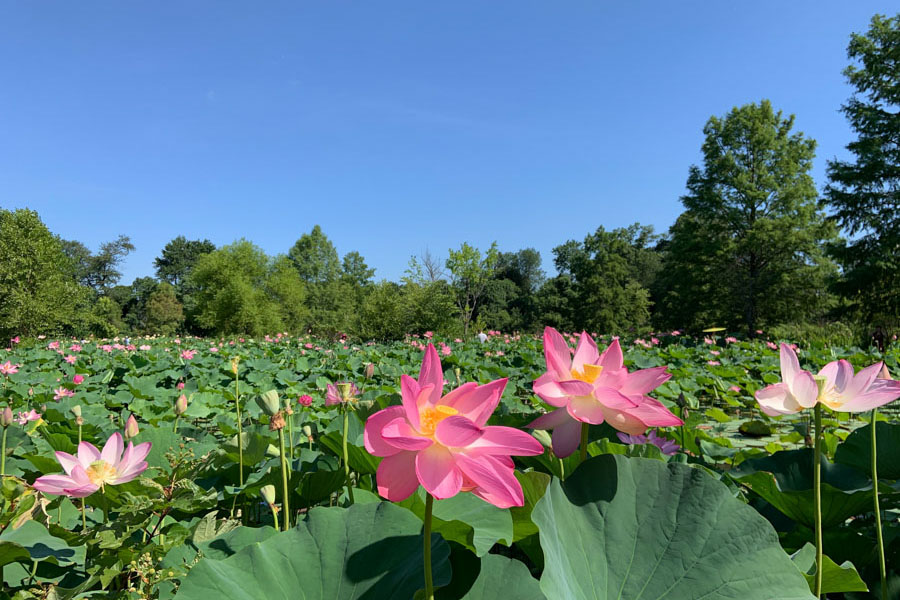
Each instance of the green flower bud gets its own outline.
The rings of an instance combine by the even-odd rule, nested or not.
[[[279,412],[280,408],[280,402],[277,390],[269,390],[256,398],[256,401],[260,408],[270,417]]]
[[[276,491],[274,485],[269,484],[262,487],[260,491],[261,496],[266,503],[271,506],[275,503]]]

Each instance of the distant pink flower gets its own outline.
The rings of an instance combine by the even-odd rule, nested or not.
[[[60,341],[53,341],[48,344],[48,349],[50,349],[54,350],[59,349],[60,345]]]
[[[730,336],[728,337],[726,337],[725,340],[728,343],[734,343],[738,342],[737,338]]]
[[[79,352],[82,350],[82,346],[76,343],[73,343],[69,348],[70,351],[75,352]]]
[[[306,395],[300,395],[297,400],[299,404],[305,407],[310,407],[313,401],[312,396]]]
[[[501,350],[499,350],[495,352],[495,356],[499,356],[498,357],[506,355],[505,354],[505,352]]]
[[[177,389],[180,390],[184,389],[185,385],[185,383],[183,382],[178,382],[176,386]]]
[[[654,345],[658,345],[660,342],[660,340],[656,337],[651,337],[651,343]]]
[[[210,350],[210,352],[215,353],[219,352],[219,348],[215,347],[211,347]]]
[[[553,429],[552,446],[557,457],[567,457],[578,447],[582,423],[599,424],[605,421],[618,430],[631,434],[643,433],[648,427],[681,425],[682,421],[668,410],[664,405],[646,394],[671,378],[665,366],[629,372],[625,369],[622,351],[617,338],[600,354],[592,338],[584,331],[572,358],[565,340],[554,328],[546,327],[544,334],[544,349],[547,371],[533,383],[534,393],[557,409],[536,419],[528,427],[538,429]]]
[[[18,365],[13,365],[10,360],[4,363],[0,364],[0,374],[8,376],[8,375],[18,373]]]
[[[152,349],[152,347],[150,345],[144,344],[139,347],[139,349],[142,351],[147,351]]]
[[[308,349],[312,349],[314,347],[312,343],[307,343],[303,345],[305,346],[304,347]]]
[[[144,460],[151,448],[151,442],[145,442],[134,446],[130,441],[126,449],[121,434],[116,432],[108,440],[101,451],[88,442],[80,442],[76,456],[60,451],[55,452],[57,459],[65,471],[65,475],[45,475],[34,481],[33,488],[45,493],[73,497],[86,497],[108,485],[117,485],[131,481],[148,468],[148,464]]]
[[[336,384],[328,384],[326,388],[326,398],[325,405],[328,406],[339,404],[343,401],[340,391]],[[355,397],[359,395],[359,391],[355,383],[350,383],[351,386],[350,391],[351,396]]]
[[[441,347],[441,355],[446,356],[452,355],[452,351],[450,347],[446,345],[442,344]]]
[[[431,339],[433,336],[433,332],[431,331],[427,331],[424,333],[424,337],[428,339]]]
[[[75,395],[74,391],[72,391],[62,386],[53,390],[55,395],[53,399],[58,401],[59,400],[66,397],[71,397]]]
[[[177,338],[176,337],[173,341],[176,345],[180,345],[181,343],[181,339]]]
[[[706,337],[704,337],[704,344],[711,345],[715,343],[715,342],[712,338]]]
[[[673,331],[672,331],[670,335],[675,336],[680,336],[681,334],[681,332],[677,330]]]
[[[16,344],[20,343],[20,337],[18,336],[16,336],[10,339],[12,344]]]
[[[900,381],[877,378],[884,364],[880,362],[869,366],[855,374],[852,365],[844,359],[830,362],[815,375],[800,368],[798,359],[793,349],[786,344],[781,344],[780,359],[782,382],[770,385],[756,392],[756,399],[764,413],[771,416],[795,413],[820,403],[835,411],[848,412],[864,412],[891,402],[900,397]]]
[[[195,350],[185,350],[180,353],[180,357],[185,360],[192,360],[198,352]]]
[[[720,351],[716,350],[711,350],[710,353],[711,354],[715,356],[719,356],[720,355]]]
[[[455,341],[453,342],[458,343],[463,343],[463,340],[459,338],[457,338],[453,340]]]
[[[73,355],[68,355],[64,357],[64,361],[68,363],[69,364],[75,364],[77,360],[77,358]]]
[[[42,416],[39,412],[38,414],[33,408],[27,413],[19,411],[15,421],[20,425],[24,426],[29,422],[40,420]]]
[[[770,349],[774,350],[778,349],[778,345],[770,341],[767,341],[766,344]]]
[[[739,386],[733,385],[729,387],[729,390],[735,393],[739,393],[741,392],[741,388]]]
[[[720,366],[721,364],[721,362],[716,360],[707,360],[707,364],[711,366]]]
[[[77,374],[73,376],[73,383],[76,385],[82,384],[85,378],[82,374]]]
[[[440,499],[453,497],[461,491],[469,491],[484,500],[501,508],[524,505],[524,496],[520,484],[515,477],[512,456],[531,456],[543,453],[542,445],[528,434],[510,427],[485,425],[499,402],[508,379],[501,379],[482,385],[469,382],[443,396],[443,370],[435,347],[429,343],[424,356],[418,380],[406,375],[401,376],[401,406],[391,406],[372,415],[366,423],[364,438],[366,449],[373,455],[383,457],[376,474],[378,494],[392,501],[401,501],[414,493],[420,484],[434,497]]]

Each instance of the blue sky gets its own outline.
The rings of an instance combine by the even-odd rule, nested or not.
[[[55,234],[96,246],[123,233],[138,246],[125,265],[123,283],[153,272],[152,262],[167,241],[179,234],[225,244],[244,236],[273,254],[286,251],[301,234],[319,223],[341,253],[358,249],[381,278],[399,278],[410,256],[428,249],[441,256],[464,241],[483,248],[496,240],[503,251],[535,246],[552,272],[551,248],[569,239],[580,239],[600,225],[612,228],[640,221],[664,231],[677,217],[689,165],[698,162],[704,122],[738,105],[768,97],[777,109],[796,114],[796,127],[819,142],[814,175],[821,188],[827,159],[842,155],[852,135],[838,108],[851,93],[842,76],[849,33],[865,30],[873,13],[894,14],[894,2],[441,2],[90,2],[37,3],[1,0],[0,11],[0,206],[35,208]]]

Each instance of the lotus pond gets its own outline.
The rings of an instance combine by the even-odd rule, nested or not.
[[[872,411],[840,412],[854,404],[803,404],[800,378],[782,368],[785,354],[773,341],[672,335],[628,341],[594,336],[600,356],[575,333],[553,338],[494,334],[485,342],[413,337],[393,344],[363,344],[276,335],[263,340],[178,338],[98,340],[16,340],[0,357],[3,450],[0,540],[3,598],[61,598],[295,599],[495,599],[715,599],[900,598],[900,402],[880,404],[875,417],[877,461],[873,461]],[[855,348],[809,348],[799,345],[799,366],[815,373],[829,362],[847,360],[857,371],[881,361],[897,376],[900,345],[880,352]],[[755,395],[781,391],[780,402],[801,401],[797,410],[781,416],[763,413]],[[880,371],[871,393],[887,398],[891,389]],[[825,376],[808,374],[814,390],[824,399]],[[623,349],[625,366],[614,364],[612,347]],[[886,578],[881,575],[879,546],[884,548]]]

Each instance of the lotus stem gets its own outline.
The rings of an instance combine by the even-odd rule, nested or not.
[[[882,528],[879,499],[879,486],[877,470],[876,416],[877,418],[877,410],[873,408],[871,418],[871,443],[872,465],[871,465],[873,485],[874,512],[879,555],[879,563],[881,582],[881,596],[882,600],[887,600],[887,583],[886,566]]]
[[[342,451],[349,501],[351,505],[354,504],[354,497],[350,473],[350,469],[348,457],[348,444],[347,442],[349,426],[349,408],[346,402],[342,403],[343,413]]]
[[[277,508],[273,505],[274,506],[270,506],[272,513],[274,521],[274,526],[276,531],[280,530],[279,529],[279,521],[277,513]]]
[[[7,437],[8,427],[3,427],[2,440],[2,444],[0,444],[0,477],[5,476],[6,453],[7,441]]]
[[[178,429],[179,415],[176,415],[175,422],[174,420],[173,432],[176,433]]]
[[[81,503],[81,507],[82,527],[82,531],[86,531],[87,527],[86,526],[86,517],[85,504],[85,500],[86,499],[82,498]]]
[[[278,429],[279,437],[282,473],[283,495],[283,507],[284,511],[283,526],[285,532],[290,526],[289,490],[288,487],[288,467],[285,452],[284,429]]]
[[[431,494],[426,492],[426,501],[424,521],[423,540],[424,571],[425,579],[425,600],[434,600],[434,590],[432,574],[431,545],[432,512],[433,508],[433,498]]]
[[[239,473],[239,484],[242,488],[244,483],[243,472],[243,450],[242,427],[241,411],[239,401],[239,378],[237,364],[235,363],[234,373],[235,375],[235,404],[236,420],[238,436]]]
[[[589,424],[582,421],[581,428],[580,451],[580,462],[584,462],[587,457],[587,449],[589,433]]]
[[[817,402],[814,409],[815,434],[814,443],[814,471],[813,475],[815,522],[816,550],[816,570],[814,591],[816,598],[821,598],[821,594],[823,579],[823,541],[821,495],[821,453],[822,431],[822,414],[821,403]]]

